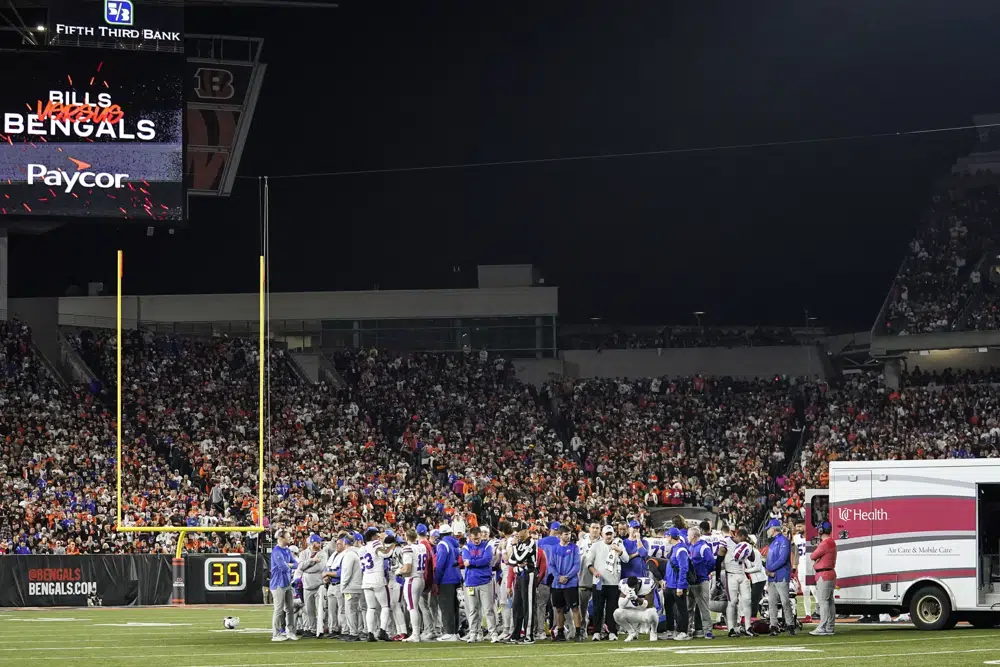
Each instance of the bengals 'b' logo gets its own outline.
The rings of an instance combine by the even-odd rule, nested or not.
[[[233,85],[234,77],[230,70],[211,68],[199,68],[195,75],[195,93],[200,99],[218,101],[233,99],[236,90]]]

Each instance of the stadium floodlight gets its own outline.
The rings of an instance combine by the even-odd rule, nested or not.
[[[182,559],[184,539],[187,533],[218,533],[251,532],[259,533],[264,531],[264,501],[265,461],[264,436],[265,428],[265,376],[266,358],[265,335],[265,295],[266,283],[264,254],[259,257],[259,359],[258,396],[259,400],[258,419],[259,474],[258,483],[258,508],[256,525],[246,526],[223,526],[201,527],[175,526],[122,526],[123,497],[122,492],[122,438],[123,432],[122,381],[122,302],[123,250],[118,250],[117,255],[116,327],[117,409],[116,437],[117,499],[117,518],[115,530],[121,533],[178,533],[175,561]]]

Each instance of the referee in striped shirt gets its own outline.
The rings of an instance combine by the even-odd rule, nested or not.
[[[538,569],[537,556],[537,542],[531,538],[527,529],[522,529],[517,536],[517,541],[512,545],[509,562],[514,578],[513,605],[513,625],[511,638],[506,643],[513,644],[534,644],[534,600]]]

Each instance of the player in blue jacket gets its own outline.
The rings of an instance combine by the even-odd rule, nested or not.
[[[440,540],[437,546],[435,561],[435,581],[438,586],[440,607],[443,630],[442,641],[458,641],[458,600],[457,596],[458,588],[463,582],[458,564],[461,548],[457,539],[453,537],[451,525],[443,524],[439,527]]]
[[[568,526],[561,526],[558,544],[550,549],[548,556],[548,573],[552,576],[551,598],[555,619],[556,636],[554,641],[566,641],[565,630],[565,613],[567,609],[571,611],[576,629],[574,636],[575,641],[584,641],[586,629],[583,625],[578,593],[579,573],[581,566],[581,557],[579,548],[573,541],[572,529]]]
[[[667,532],[670,545],[670,553],[666,569],[666,604],[671,608],[672,612],[667,614],[667,621],[668,631],[674,630],[674,640],[688,640],[688,603],[687,598],[688,586],[688,572],[690,565],[690,558],[682,531],[678,527],[673,527]]]
[[[465,565],[466,613],[469,625],[469,635],[466,641],[473,643],[483,638],[483,622],[485,618],[490,639],[494,644],[498,641],[496,616],[495,611],[496,607],[493,582],[493,563],[494,553],[492,545],[484,539],[483,533],[479,527],[473,527],[469,533],[469,538],[462,551],[462,557]]]
[[[622,565],[620,575],[622,579],[646,576],[646,560],[649,555],[649,543],[641,537],[641,524],[637,521],[632,519],[629,523],[629,537],[623,540],[623,546],[629,560]]]
[[[273,602],[273,614],[272,641],[297,640],[294,622],[294,593],[292,587],[292,573],[298,564],[288,547],[291,537],[287,530],[279,529],[275,534],[276,543],[271,552],[270,563],[270,578],[269,587],[272,592]],[[284,633],[280,632],[283,625],[285,629]]]
[[[791,544],[781,530],[781,522],[777,519],[771,519],[767,525],[767,530],[770,541],[765,565],[765,569],[768,577],[768,595],[770,636],[775,636],[781,633],[778,618],[778,602],[780,601],[786,627],[790,635],[795,636],[794,612],[789,594],[791,570]]]

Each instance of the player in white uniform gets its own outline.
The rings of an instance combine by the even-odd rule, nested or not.
[[[366,602],[366,624],[369,635],[367,641],[374,642],[379,638],[386,641],[390,638],[386,632],[390,618],[389,591],[384,562],[387,553],[379,539],[377,529],[369,528],[364,535],[365,543],[361,554],[362,586]]]
[[[407,544],[400,550],[400,564],[395,574],[402,577],[404,581],[402,593],[404,603],[409,614],[411,629],[411,634],[403,641],[419,643],[422,626],[420,606],[420,597],[424,590],[427,560],[425,551],[421,545],[417,543],[417,532],[410,528],[406,533]]]
[[[738,624],[739,618],[743,619],[743,633],[749,636],[754,636],[751,626],[751,588],[746,569],[748,561],[754,559],[754,550],[747,540],[746,530],[740,529],[730,537],[726,545],[726,552],[724,560],[724,569],[726,574],[728,595],[727,622],[730,638],[739,636]]]
[[[632,641],[637,638],[640,627],[644,625],[650,628],[649,638],[651,642],[657,640],[658,613],[650,601],[656,585],[652,577],[630,577],[619,582],[620,594],[618,608],[614,612],[615,622],[628,631],[626,642]]]
[[[403,598],[403,579],[395,574],[402,565],[402,548],[401,540],[392,531],[387,531],[387,539],[390,535],[392,539],[386,542],[387,552],[387,560],[389,596],[391,619],[395,627],[392,636],[393,640],[403,640],[406,635],[406,609]]]
[[[513,620],[512,597],[508,591],[507,584],[510,569],[509,562],[513,530],[509,523],[505,521],[500,524],[501,539],[499,544],[500,560],[499,600],[501,621],[500,630],[500,639],[505,640],[510,638],[513,630]]]
[[[799,591],[804,600],[805,622],[812,622],[812,598],[815,594],[815,586],[807,586],[806,583],[805,565],[808,561],[806,557],[807,547],[808,543],[804,536],[805,527],[804,524],[797,524],[793,539],[793,547],[795,548],[798,558],[798,565],[796,575],[799,580]]]

